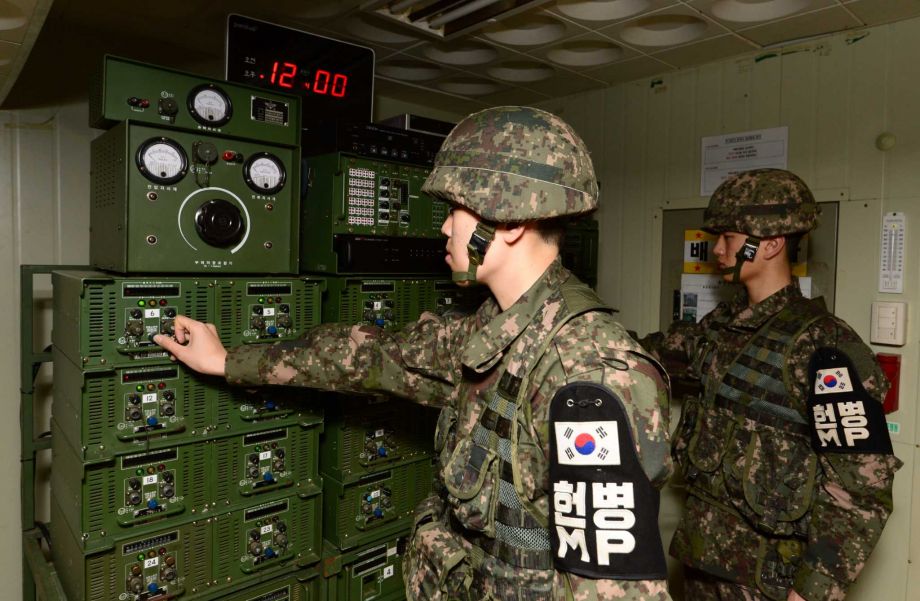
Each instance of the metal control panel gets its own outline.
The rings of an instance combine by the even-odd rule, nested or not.
[[[214,421],[208,400],[214,397],[211,391],[213,385],[205,378],[177,363],[86,371],[74,364],[55,346],[53,353],[55,392],[52,409],[64,435],[73,447],[82,450],[82,459],[89,461],[106,459],[117,455],[159,448],[206,437]]]
[[[213,444],[214,463],[211,468],[215,473],[214,502],[218,505],[238,505],[252,502],[273,492],[285,489],[295,489],[301,492],[321,490],[321,481],[318,471],[319,440],[322,429],[321,415],[311,422],[302,422],[296,425],[273,428],[247,434],[217,439]]]
[[[298,273],[299,151],[295,148],[147,126],[130,122],[121,123],[92,141],[91,226],[90,262],[96,267],[116,272],[273,273]]]
[[[304,271],[331,273],[447,274],[448,270],[445,262],[445,239],[440,229],[449,212],[447,203],[420,192],[429,171],[427,167],[365,158],[339,153],[306,158],[304,175],[307,191],[302,207],[303,236],[301,266]]]
[[[349,549],[366,544],[408,528],[415,506],[426,497],[431,489],[433,471],[431,457],[425,457],[417,461],[367,475],[347,485],[328,477],[324,478],[324,516],[323,526],[324,538],[341,549]]]
[[[325,579],[327,601],[397,601],[405,598],[405,587],[403,579],[402,565],[408,543],[407,536],[395,536],[381,542],[372,544],[354,551],[324,557],[324,569],[331,568]]]
[[[322,473],[342,482],[353,482],[369,474],[430,456],[434,429],[434,410],[400,399],[388,397],[349,396],[340,394],[328,399],[325,410],[325,428],[322,440],[320,469]]]
[[[114,56],[105,56],[91,88],[89,127],[109,128],[123,121],[128,120],[234,137],[293,146],[299,145],[301,132],[300,98],[282,93],[203,77]]]
[[[232,582],[244,578],[256,577],[276,569],[299,564],[303,566],[311,565],[318,560],[321,549],[321,528],[322,494],[317,492],[310,495],[294,494],[274,500],[257,504],[224,515],[214,520],[214,531],[215,555],[234,560],[214,562],[215,576],[222,581]]]
[[[321,322],[321,298],[325,283],[320,279],[303,277],[272,279],[218,278],[215,283],[214,312],[219,335],[225,346],[296,339],[308,329]]]

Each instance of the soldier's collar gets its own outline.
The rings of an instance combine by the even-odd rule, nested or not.
[[[561,261],[558,257],[528,290],[510,307],[483,325],[469,340],[462,354],[461,360],[465,366],[477,372],[485,372],[496,364],[502,357],[505,350],[533,321],[535,317],[553,295],[559,295],[559,290],[563,282],[569,277],[570,273],[562,267]]]
[[[748,306],[748,297],[746,292],[742,289],[732,301],[732,318],[728,325],[732,327],[738,327],[750,329],[758,329],[770,318],[784,308],[791,302],[802,297],[797,281],[795,281],[781,289],[759,303]]]

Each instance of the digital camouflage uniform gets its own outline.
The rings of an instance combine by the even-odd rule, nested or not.
[[[752,307],[743,289],[732,301],[720,304],[698,324],[677,321],[666,335],[654,334],[641,341],[664,361],[672,375],[681,364],[704,385],[701,399],[687,399],[673,445],[673,455],[686,482],[688,494],[684,511],[669,552],[689,568],[688,599],[756,598],[786,599],[789,586],[809,601],[843,599],[871,553],[891,512],[893,475],[901,463],[893,455],[874,453],[816,453],[812,445],[809,394],[816,380],[808,365],[818,349],[836,349],[849,357],[868,396],[880,403],[889,386],[871,351],[846,323],[826,311],[822,302],[805,300],[795,282]],[[714,194],[705,218],[707,230],[743,232],[753,239],[799,233],[814,227],[815,204],[805,184],[790,172],[758,169],[729,179]],[[739,584],[734,597],[726,596],[726,581]],[[711,582],[692,577],[696,569],[714,578]]]
[[[671,472],[667,415],[668,387],[656,361],[646,356],[589,289],[566,270],[557,258],[527,292],[503,312],[492,298],[469,316],[424,314],[419,321],[396,332],[369,326],[321,325],[296,341],[231,349],[226,360],[226,380],[237,385],[272,384],[397,395],[441,410],[434,443],[441,461],[436,492],[419,506],[404,569],[409,599],[595,600],[610,599],[669,599],[665,580],[606,580],[567,575],[554,569],[549,532],[548,456],[551,433],[546,413],[558,389],[573,382],[591,382],[607,388],[621,399],[629,420],[623,433],[631,437],[646,480],[660,489]],[[561,120],[545,112],[516,107],[500,107],[470,116],[456,127],[440,153],[426,189],[497,222],[571,214],[592,208],[596,202],[596,184],[584,144]],[[495,155],[508,160],[497,167]],[[488,221],[482,235],[490,237]]]

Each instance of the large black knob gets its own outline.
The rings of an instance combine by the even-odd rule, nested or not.
[[[195,215],[195,226],[199,235],[207,244],[221,248],[231,247],[241,241],[245,233],[245,225],[243,215],[235,205],[226,200],[218,199],[208,201],[200,206]]]

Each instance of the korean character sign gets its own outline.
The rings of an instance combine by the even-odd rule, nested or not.
[[[628,417],[622,402],[612,390],[596,383],[580,382],[567,385],[557,392],[550,404],[551,438],[550,468],[551,494],[549,511],[552,552],[556,569],[592,578],[633,579],[664,579],[667,572],[658,526],[659,493],[647,479],[637,456]]]
[[[892,447],[881,402],[868,395],[862,385],[861,378],[849,357],[838,349],[823,348],[816,351],[811,359],[809,369],[812,385],[809,391],[808,418],[812,426],[811,436],[813,449],[818,453],[875,453],[892,454]]]

